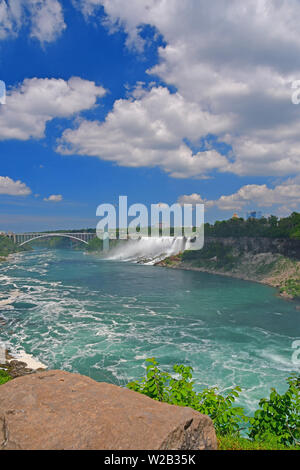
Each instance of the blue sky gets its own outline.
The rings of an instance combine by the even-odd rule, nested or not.
[[[130,203],[205,202],[207,221],[231,217],[234,212],[244,216],[249,209],[259,209],[265,214],[275,213],[282,216],[299,209],[300,183],[300,150],[299,139],[300,109],[291,103],[291,83],[300,77],[300,34],[295,20],[300,8],[296,1],[276,3],[248,0],[244,3],[220,1],[217,8],[205,0],[129,0],[125,3],[118,0],[13,0],[0,0],[0,79],[6,83],[7,95],[6,104],[0,104],[0,230],[24,231],[97,226],[96,209],[100,203],[117,203],[119,195],[127,195]]]

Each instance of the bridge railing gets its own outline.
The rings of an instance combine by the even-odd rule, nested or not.
[[[79,233],[71,232],[59,232],[47,233],[43,232],[27,233],[18,233],[18,234],[10,232],[6,234],[9,238],[13,240],[15,244],[22,245],[36,239],[52,237],[65,237],[84,242],[85,243],[96,237],[96,233],[86,232],[77,232]]]

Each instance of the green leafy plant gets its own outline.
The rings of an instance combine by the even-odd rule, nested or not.
[[[280,394],[273,388],[269,397],[260,400],[258,409],[252,418],[245,416],[243,408],[234,404],[241,391],[240,387],[235,387],[223,396],[216,387],[205,389],[199,392],[195,391],[192,376],[193,368],[182,365],[174,365],[173,370],[174,374],[170,374],[161,370],[157,361],[153,358],[147,359],[146,376],[140,380],[132,381],[126,386],[132,390],[146,395],[153,399],[175,405],[189,407],[209,416],[213,420],[216,432],[218,436],[220,448],[245,449],[282,449],[287,448],[300,449],[300,377],[294,376],[287,379],[288,389],[284,394]],[[240,436],[240,431],[246,427],[249,435],[248,439]]]
[[[5,371],[3,370],[0,370],[0,385],[1,385],[7,382],[13,378]]]
[[[271,435],[276,437],[279,443],[292,445],[296,445],[300,444],[300,378],[296,376],[292,376],[287,379],[288,389],[285,393],[281,395],[273,388],[269,398],[260,400],[259,404],[260,408],[255,413],[254,417],[250,419],[250,431],[249,436],[254,439],[261,439]]]
[[[240,388],[236,387],[225,396],[221,395],[216,387],[204,390],[197,393],[194,389],[194,383],[192,380],[192,368],[182,365],[174,365],[173,369],[174,375],[161,371],[158,362],[153,358],[147,359],[146,376],[141,380],[131,382],[126,386],[130,389],[148,396],[153,399],[175,405],[190,407],[212,418],[216,430],[219,435],[238,433],[241,427],[241,424],[247,422],[248,418],[244,415],[243,408],[234,406],[234,402],[239,395]]]

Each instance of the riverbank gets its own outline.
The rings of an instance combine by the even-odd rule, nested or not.
[[[300,261],[286,257],[278,253],[254,253],[251,251],[242,251],[238,248],[233,246],[225,246],[218,242],[207,244],[201,251],[191,251],[178,254],[179,255],[169,257],[157,263],[156,266],[166,267],[174,269],[179,269],[196,271],[225,276],[259,283],[277,288],[280,296],[288,300],[300,299]]]
[[[10,378],[15,378],[23,376],[32,374],[36,372],[46,371],[47,367],[39,361],[28,354],[24,352],[16,354],[12,354],[9,350],[6,349],[4,350],[0,348],[0,370],[4,371]]]
[[[17,251],[12,253],[5,255],[7,256],[0,255],[0,262],[9,262],[14,260],[16,255],[19,255],[17,254],[24,252],[22,251]]]
[[[11,239],[6,236],[2,235],[0,235],[0,263],[8,261],[11,256],[17,253],[27,251],[31,248],[28,247],[21,247],[15,244]]]

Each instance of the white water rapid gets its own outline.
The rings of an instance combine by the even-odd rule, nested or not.
[[[105,259],[127,261],[152,265],[170,256],[175,255],[185,250],[189,249],[191,241],[184,237],[142,237],[137,240],[122,241],[115,247],[110,250]]]

